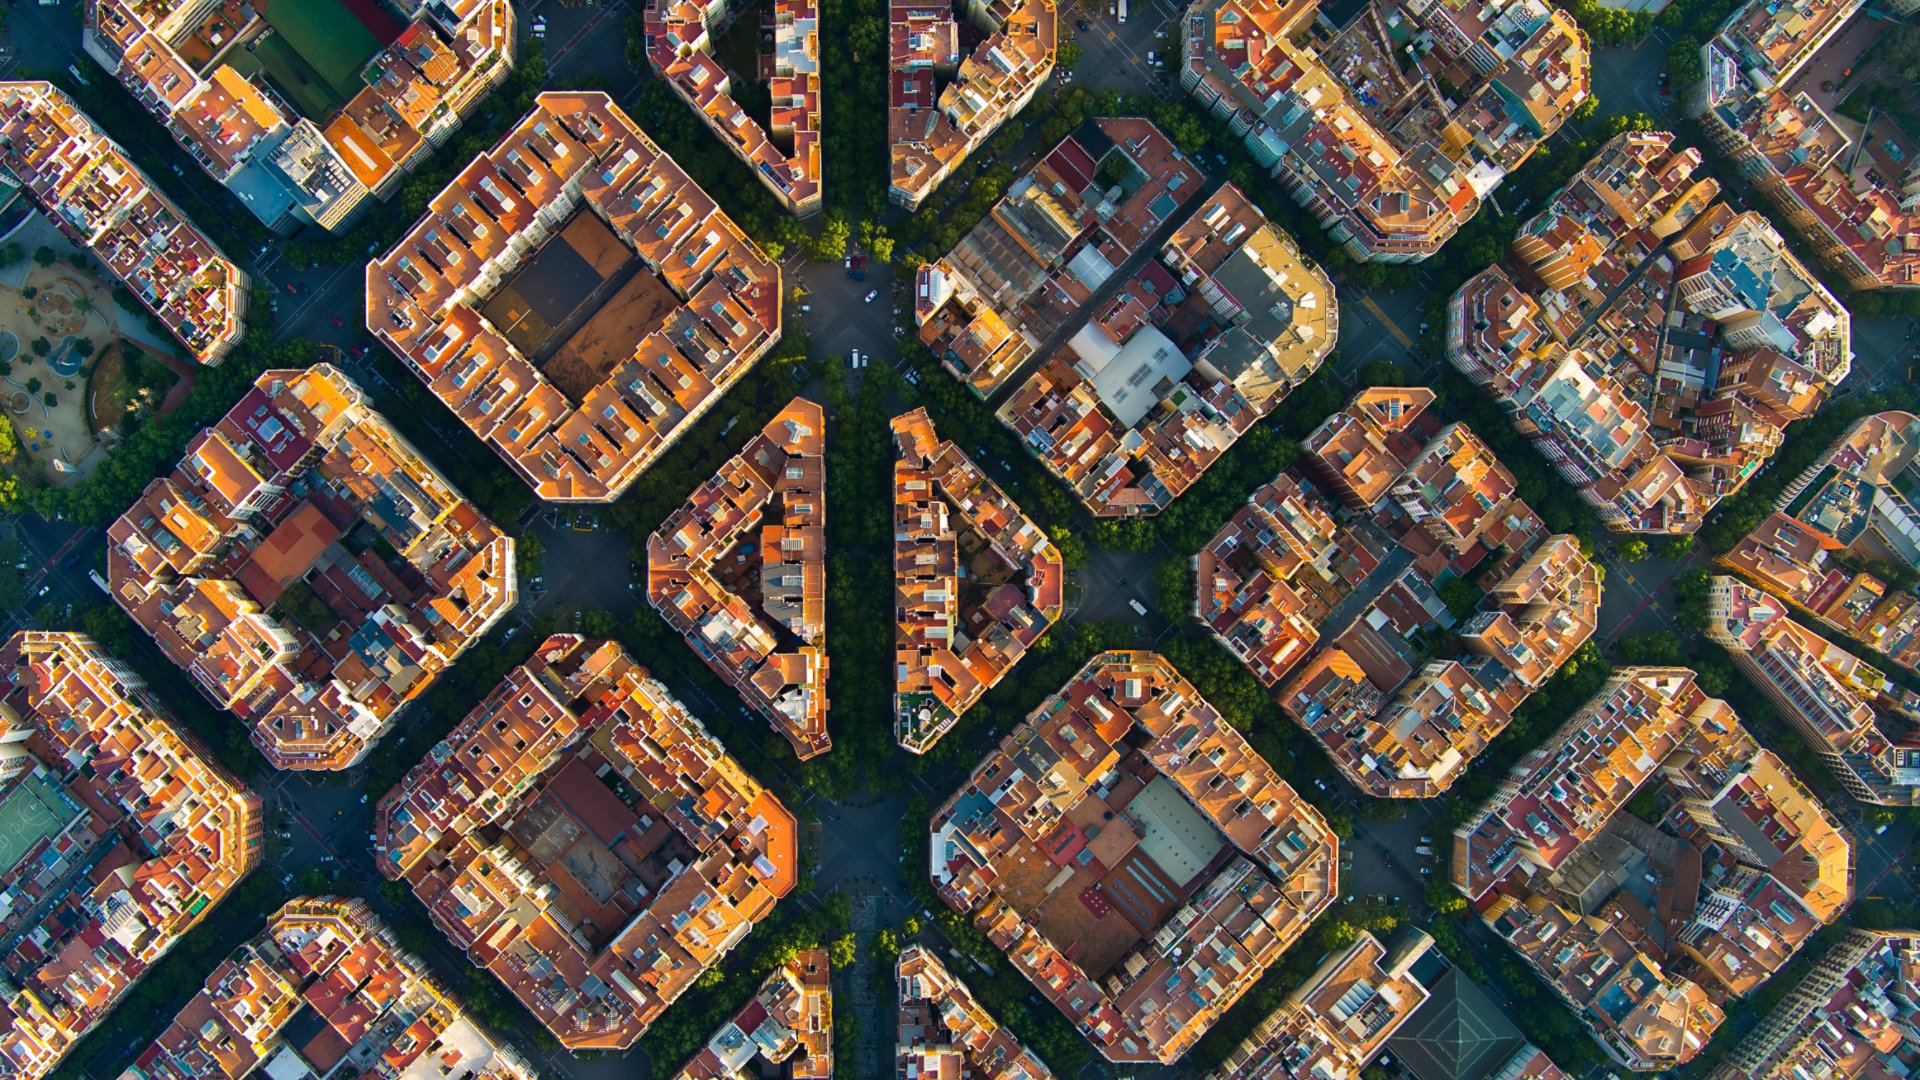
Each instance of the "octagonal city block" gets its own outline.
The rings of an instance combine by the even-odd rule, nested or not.
[[[628,1048],[700,975],[722,959],[796,884],[798,865],[796,820],[777,798],[758,784],[668,691],[614,643],[556,634],[508,676],[380,802],[376,812],[375,856],[383,875],[408,884],[444,933],[498,979],[570,1050]]]
[[[1190,1049],[1336,898],[1339,843],[1318,812],[1296,794],[1165,658],[1148,651],[1115,651],[1100,654],[1010,732],[932,818],[931,877],[949,906],[966,914],[1111,1062],[1172,1063]]]

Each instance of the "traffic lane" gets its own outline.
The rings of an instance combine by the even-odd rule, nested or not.
[[[1158,564],[1169,556],[1162,552],[1129,553],[1096,548],[1089,550],[1086,565],[1079,570],[1077,582],[1081,587],[1081,596],[1075,617],[1077,621],[1088,622],[1116,619],[1138,624],[1144,618],[1130,607],[1129,600],[1136,600],[1151,611],[1158,607],[1152,588],[1152,575]],[[1184,623],[1186,611],[1160,612],[1166,619]]]
[[[48,5],[9,4],[5,45],[14,51],[14,57],[4,70],[12,78],[21,69],[65,69],[81,53],[80,26],[77,11],[83,7],[83,0],[67,0],[63,3]]]
[[[1608,114],[1642,111],[1656,116],[1665,109],[1665,100],[1659,92],[1658,77],[1666,68],[1667,37],[1665,31],[1656,29],[1638,48],[1597,48],[1591,54],[1591,84],[1601,111]]]
[[[1080,5],[1061,14],[1087,55],[1075,72],[1075,81],[1095,89],[1111,89],[1151,93],[1162,98],[1172,98],[1178,91],[1168,69],[1149,62],[1150,52],[1157,59],[1175,45],[1172,8],[1159,0],[1147,6],[1131,2],[1128,21],[1122,24],[1112,12],[1118,5],[1112,0],[1105,4]],[[1087,31],[1078,29],[1083,20],[1089,25]]]
[[[320,283],[303,287],[291,297],[298,302],[291,311],[283,300],[272,340],[279,343],[295,337],[347,347],[365,340],[364,262],[353,262],[329,269]],[[281,293],[286,296],[283,283]]]
[[[630,564],[631,542],[623,533],[595,528],[578,528],[543,520],[530,531],[544,547],[544,564],[538,576],[542,578],[543,591],[535,595],[531,581],[523,581],[520,587],[531,611],[537,614],[556,609],[604,609],[621,621],[631,618],[639,604],[645,602],[645,567]],[[591,515],[597,508],[588,507],[585,512]]]
[[[811,336],[810,358],[845,364],[853,348],[891,364],[900,353],[894,333],[894,294],[891,267],[869,261],[864,282],[848,278],[844,260],[826,264],[806,264],[799,272],[807,294],[803,301],[812,311],[801,316]],[[897,302],[905,304],[912,300],[902,292]],[[866,300],[869,293],[877,293],[871,301]]]

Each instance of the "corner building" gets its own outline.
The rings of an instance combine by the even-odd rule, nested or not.
[[[799,871],[796,820],[777,798],[754,781],[694,717],[616,643],[558,634],[542,644],[528,663],[514,670],[377,806],[375,857],[382,874],[410,886],[447,938],[500,980],[568,1050],[626,1050],[701,975],[724,957],[794,887]]]
[[[0,819],[4,819],[7,860],[0,868],[0,1047],[0,1075],[28,1080],[47,1076],[188,931],[199,925],[262,858],[261,802],[183,727],[135,674],[85,635],[27,631],[8,638],[0,654]]]
[[[611,503],[782,336],[780,270],[605,93],[551,92],[540,95],[532,112],[429,202],[428,212],[391,252],[367,265],[366,324],[477,437],[491,446],[545,501]]]
[[[1009,733],[931,819],[930,877],[949,907],[965,915],[1112,1063],[1171,1064],[1186,1053],[1333,901],[1337,893],[1338,841],[1315,809],[1296,794],[1165,658],[1142,650],[1101,653]]]

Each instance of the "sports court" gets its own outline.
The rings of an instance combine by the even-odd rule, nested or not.
[[[29,851],[43,839],[54,836],[83,813],[83,808],[60,789],[39,775],[30,773],[0,804],[0,869],[11,868]]]
[[[374,5],[356,1],[352,9],[340,0],[268,0],[264,18],[275,31],[248,45],[246,50],[257,64],[306,116],[320,122],[342,107],[363,85],[359,74],[371,58],[398,35],[399,28]]]

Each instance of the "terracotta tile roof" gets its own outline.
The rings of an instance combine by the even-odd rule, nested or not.
[[[187,932],[199,924],[257,863],[261,844],[261,800],[217,762],[124,665],[82,634],[21,632],[5,643],[5,741],[18,751],[0,766],[13,797],[33,797],[56,821],[0,872],[0,885],[13,901],[0,923],[0,955],[6,956],[7,992],[0,996],[0,1071],[27,1078],[44,1077]]]
[[[559,634],[541,645],[529,663],[515,670],[377,805],[376,856],[383,875],[409,884],[443,932],[497,978],[569,1049],[625,1049],[706,970],[722,959],[798,882],[798,836],[794,816],[740,768],[715,739],[616,644]],[[619,785],[604,797],[580,790],[587,782]],[[622,801],[627,813],[610,812],[609,797]],[[620,825],[610,843],[596,833]]]
[[[1102,653],[1009,733],[932,819],[931,873],[948,905],[966,914],[1110,1061],[1169,1063],[1183,1055],[1335,898],[1338,842],[1314,809],[1298,797],[1165,659],[1144,651]]]
[[[188,350],[199,363],[216,366],[240,340],[250,280],[60,90],[45,82],[0,82],[0,161],[64,235],[92,252]]]
[[[826,722],[825,547],[824,416],[820,405],[796,397],[653,533],[648,542],[649,601],[714,671],[787,737],[802,761],[832,748]],[[783,637],[797,641],[797,646],[782,646]]]
[[[430,389],[547,501],[611,502],[780,338],[780,271],[605,93],[550,92],[540,95],[533,111],[495,147],[471,163],[430,202],[428,213],[391,252],[367,266],[368,329],[401,356]],[[568,396],[481,315],[478,305],[580,209],[590,211],[673,293],[679,303],[578,401]]]
[[[254,742],[278,768],[343,769],[361,760],[410,701],[517,601],[512,541],[476,511],[367,404],[353,383],[328,364],[303,371],[268,371],[224,418],[189,444],[187,456],[170,475],[151,483],[140,501],[109,528],[108,579],[111,594],[171,660],[194,675],[208,695],[252,726]],[[311,608],[293,611],[278,603],[298,583],[319,601],[336,626],[306,626]],[[393,549],[399,571],[370,552],[375,538]]]

